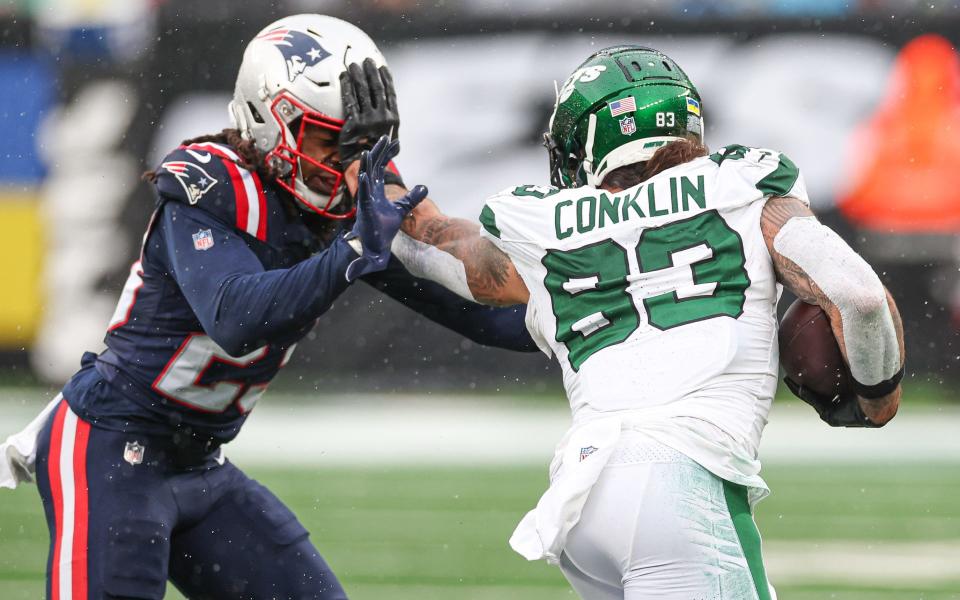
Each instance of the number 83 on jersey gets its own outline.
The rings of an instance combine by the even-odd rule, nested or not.
[[[570,250],[549,250],[541,260],[547,272],[544,281],[557,322],[556,339],[568,348],[571,367],[576,370],[597,351],[624,341],[642,327],[665,330],[716,317],[738,318],[743,311],[746,289],[750,285],[741,238],[714,209],[686,219],[643,230],[636,245],[628,248],[611,238]]]

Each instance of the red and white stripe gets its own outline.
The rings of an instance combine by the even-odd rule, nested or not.
[[[87,596],[88,559],[88,493],[86,467],[86,453],[91,425],[79,419],[70,409],[66,402],[62,401],[55,413],[50,444],[48,473],[55,515],[55,534],[51,578],[51,600],[85,600]]]
[[[270,41],[275,42],[284,41],[286,37],[290,30],[287,28],[279,28],[267,32],[261,35],[256,38],[258,40]]]
[[[225,145],[209,142],[190,144],[189,149],[201,149],[225,159],[224,163],[232,182],[235,194],[237,227],[264,242],[266,238],[266,200],[262,183],[256,172],[245,169],[237,164],[241,159],[232,149]]]

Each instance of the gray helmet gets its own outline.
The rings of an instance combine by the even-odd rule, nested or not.
[[[237,78],[234,97],[229,106],[231,120],[244,138],[252,140],[267,162],[279,174],[276,182],[291,193],[306,209],[331,218],[343,218],[354,213],[332,212],[344,199],[343,172],[335,166],[321,163],[303,153],[300,146],[306,125],[323,127],[338,133],[343,126],[344,118],[339,77],[350,63],[360,63],[371,57],[378,66],[387,64],[372,40],[356,26],[336,18],[317,14],[303,14],[283,18],[265,27],[247,46]],[[306,161],[330,174],[336,180],[330,194],[320,194],[308,188],[302,177],[301,161]]]

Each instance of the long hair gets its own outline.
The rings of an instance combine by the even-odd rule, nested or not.
[[[254,171],[262,178],[271,179],[276,176],[275,171],[264,162],[262,153],[256,147],[252,140],[243,139],[239,130],[232,128],[225,128],[220,133],[204,135],[185,140],[181,144],[186,146],[191,144],[209,142],[223,144],[232,147],[240,158],[237,164],[247,170]],[[156,171],[150,170],[141,175],[143,179],[151,183],[155,183],[158,175]]]
[[[706,146],[697,141],[689,139],[679,139],[661,147],[649,160],[619,167],[606,175],[603,180],[603,185],[625,189],[632,187],[644,181],[665,170],[702,156],[706,156],[709,152]]]

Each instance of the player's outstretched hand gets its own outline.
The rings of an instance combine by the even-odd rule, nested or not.
[[[387,136],[382,136],[371,150],[362,154],[358,183],[356,220],[353,230],[347,235],[348,239],[358,239],[362,248],[361,256],[353,261],[348,267],[346,274],[347,280],[352,281],[366,274],[386,269],[390,256],[390,246],[407,214],[427,196],[427,188],[419,184],[399,200],[392,202],[386,197],[384,189],[384,174],[386,165],[399,151],[399,141],[391,141]]]
[[[377,67],[373,59],[367,58],[362,65],[353,62],[340,76],[341,94],[344,110],[345,121],[339,136],[340,161],[345,166],[360,158],[361,152],[370,149],[381,136],[387,136],[398,140],[399,117],[392,75],[386,66]]]

